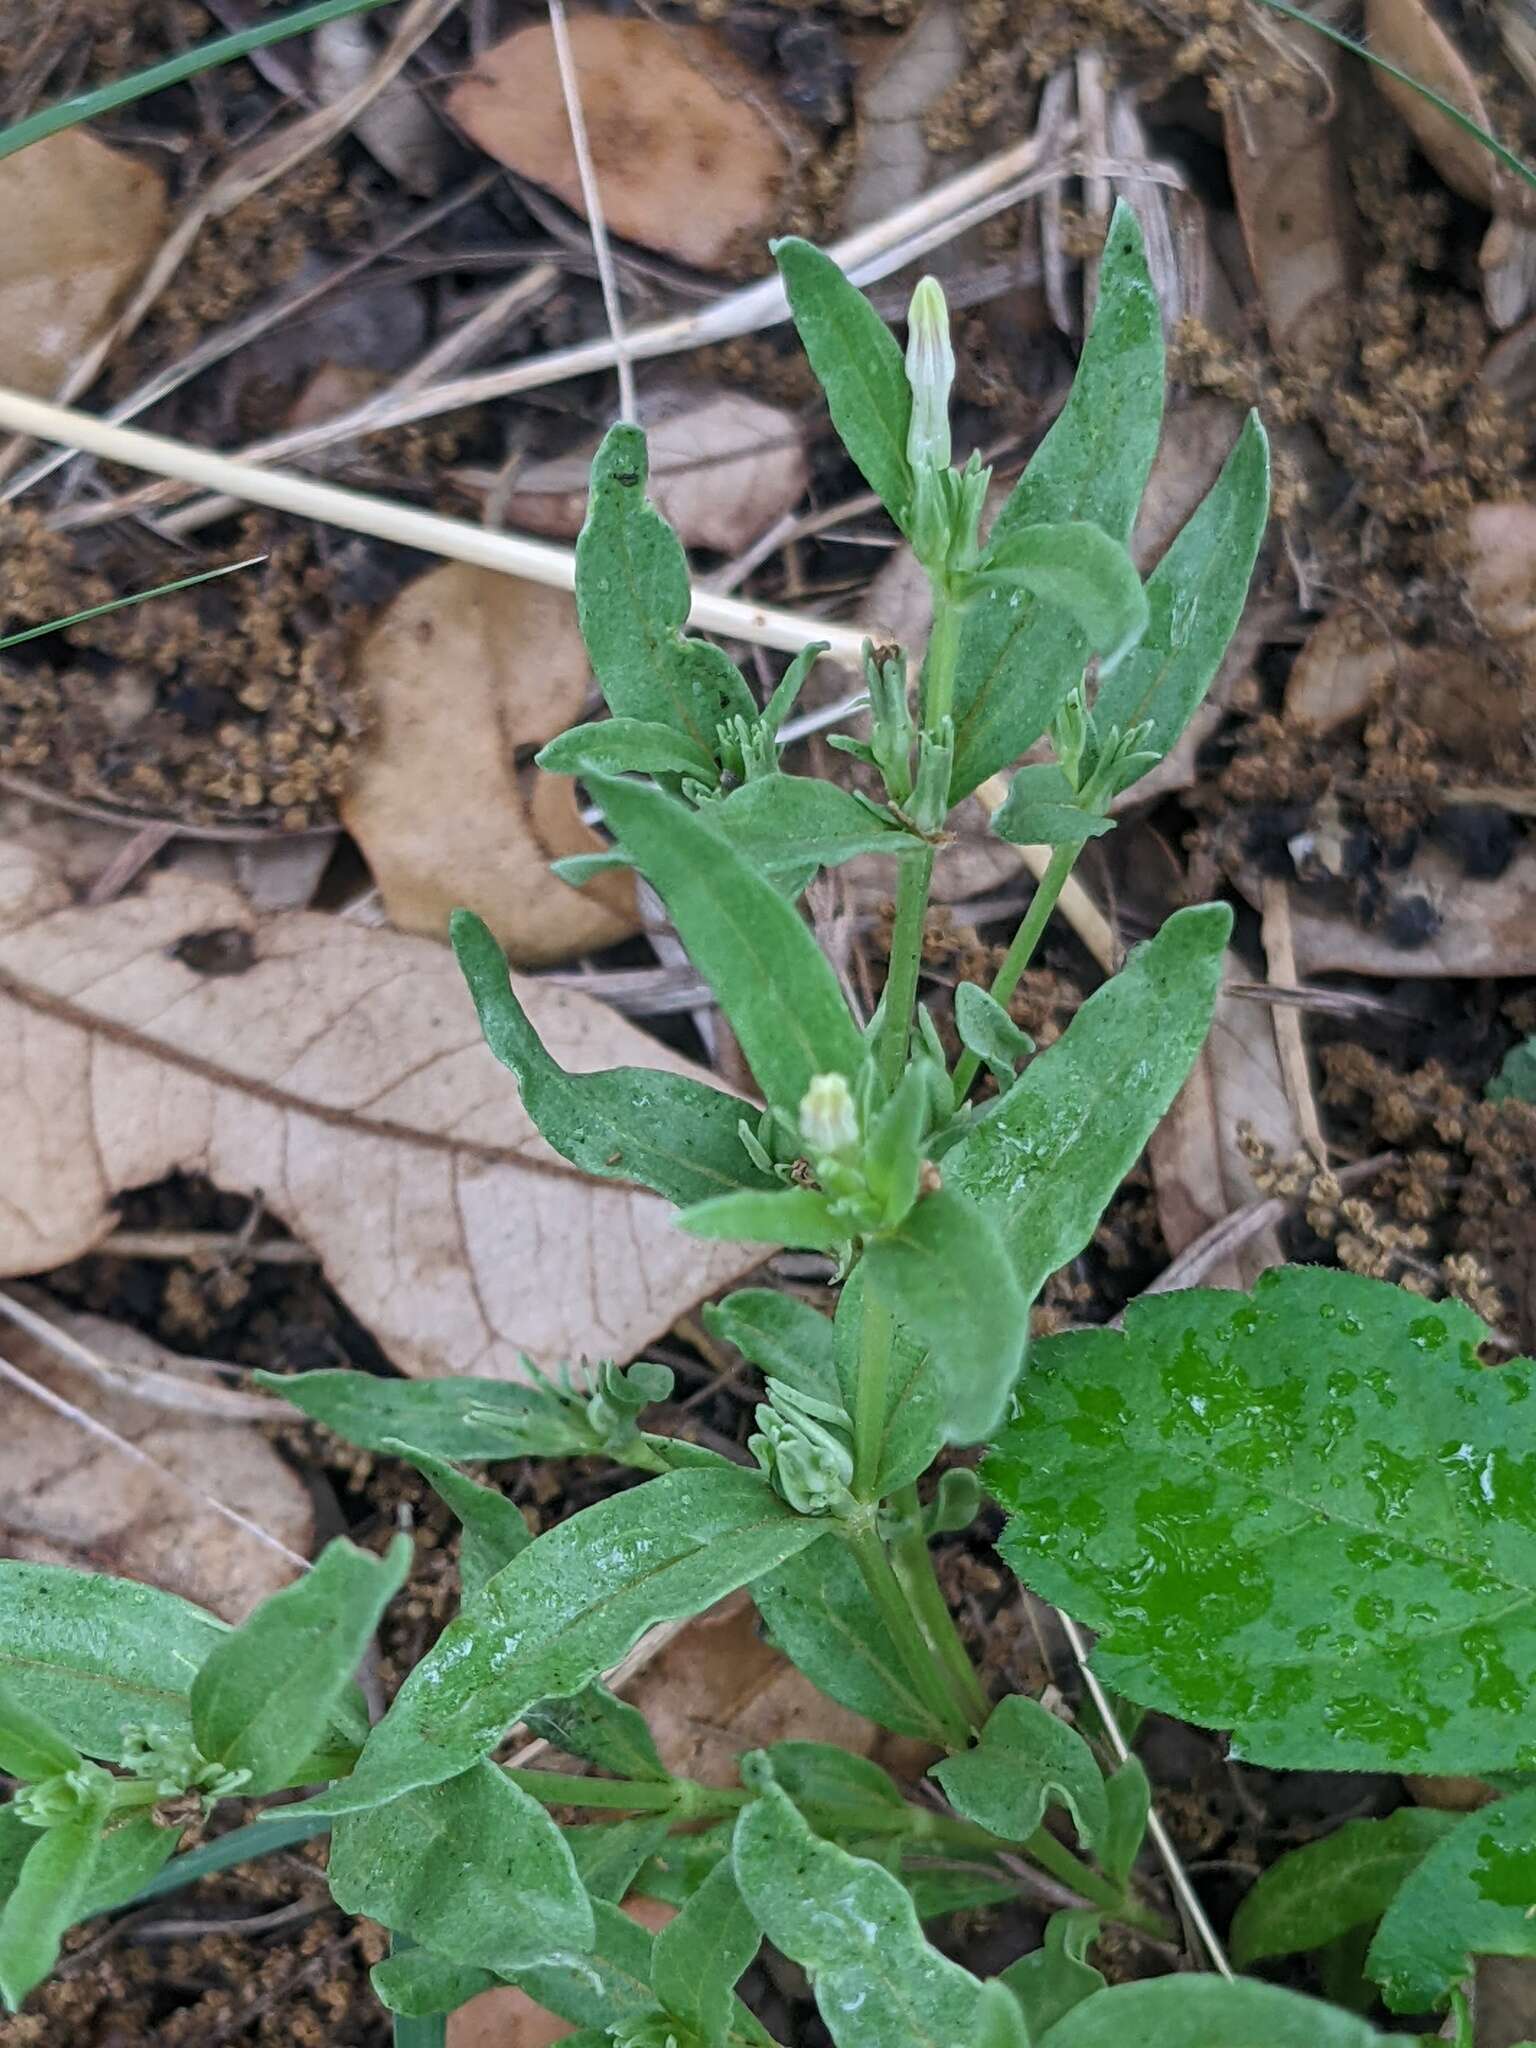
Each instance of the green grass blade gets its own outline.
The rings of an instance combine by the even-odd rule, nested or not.
[[[207,582],[259,564],[269,559],[264,553],[141,592],[112,600],[65,617],[32,627],[0,639],[0,651],[62,630],[73,625]]]
[[[1448,99],[1397,65],[1373,52],[1368,46],[1284,0],[1258,0],[1260,4],[1285,17],[1306,26],[1399,81],[1431,104],[1461,129],[1480,143],[1507,169],[1531,186],[1536,187],[1536,169],[1486,131]]]
[[[384,4],[386,0],[320,0],[315,4],[214,39],[96,89],[73,96],[0,131],[0,159],[81,122],[88,121],[217,66],[236,61],[253,50],[305,32],[333,20],[358,14]]]
[[[330,1820],[319,1818],[299,1807],[266,1815],[171,1860],[133,1897],[135,1906],[165,1896],[199,1880],[276,1851],[303,1843],[329,1831]]]

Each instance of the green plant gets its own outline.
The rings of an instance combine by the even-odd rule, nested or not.
[[[339,1544],[235,1632],[167,1594],[40,1565],[0,1564],[0,1763],[22,1786],[0,1815],[0,1990],[18,2004],[76,1918],[325,1827],[335,1899],[396,1932],[373,1981],[405,2037],[490,1984],[513,1980],[596,2043],[705,2048],[770,2041],[735,1989],[764,1935],[807,1970],[838,2048],[1083,2048],[1143,2040],[1158,2048],[1351,2048],[1383,2038],[1357,2013],[1257,1981],[1177,1976],[1107,1988],[1088,1951],[1105,1921],[1167,1941],[1174,1935],[1137,1870],[1150,1808],[1146,1775],[1031,1698],[988,1698],[937,1584],[929,1540],[976,1515],[975,1476],[947,1470],[925,1507],[918,1487],[947,1446],[993,1445],[983,1478],[1012,1516],[1003,1550],[1021,1578],[1099,1633],[1098,1670],[1123,1698],[1235,1732],[1238,1752],[1274,1765],[1485,1772],[1511,1796],[1465,1821],[1367,1821],[1270,1872],[1241,1916],[1239,1954],[1254,1962],[1381,1922],[1368,1966],[1402,2010],[1452,1996],[1473,1952],[1531,1952],[1530,1714],[1536,1461],[1520,1445],[1530,1366],[1481,1367],[1476,1318],[1343,1273],[1282,1271],[1247,1296],[1202,1292],[1149,1299],[1110,1330],[1026,1343],[1029,1309],[1047,1276],[1078,1253],[1188,1073],[1210,1023],[1232,918],[1221,904],[1178,911],[1037,1057],[1007,1006],[1082,843],[1110,829],[1112,800],[1167,753],[1206,691],[1239,617],[1268,511],[1267,442],[1251,418],[1209,495],[1144,585],[1126,549],[1162,425],[1162,330],[1134,216],[1112,221],[1091,332],[1068,404],[984,532],[989,472],[950,466],[948,315],[931,280],[914,294],[906,355],[863,298],[806,242],[777,245],[795,319],[843,440],[930,576],[935,616],[914,699],[900,650],[867,650],[868,737],[835,740],[861,764],[860,790],[784,772],[776,736],[819,650],[798,658],[765,708],[722,652],[686,635],[687,563],[647,499],[644,438],[618,425],[598,453],[577,566],[580,620],[611,716],[562,736],[542,756],[597,796],[623,860],[653,883],[744,1049],[764,1105],[649,1069],[564,1073],[537,1040],[488,928],[460,912],[452,936],[486,1035],[548,1143],[584,1171],[653,1189],[696,1235],[822,1250],[836,1263],[836,1315],[767,1289],[740,1289],[706,1315],[764,1376],[750,1467],[642,1424],[671,1377],[654,1364],[500,1382],[384,1383],[356,1373],[270,1376],[268,1384],[357,1443],[410,1459],[463,1524],[461,1610],[370,1732],[348,1675],[406,1564]],[[944,1806],[911,1800],[878,1766],[822,1744],[787,1741],[748,1757],[725,1789],[678,1777],[603,1678],[651,1625],[688,1617],[746,1585],[773,1640],[833,1699],[935,1749]],[[952,805],[1044,737],[1052,759],[1017,772],[996,829],[1054,853],[993,987],[959,991],[955,1065],[917,991],[928,885]],[[818,869],[872,851],[897,863],[890,975],[873,1018],[856,1018],[797,904]],[[925,1918],[1008,1895],[1022,1862],[1073,1894],[1036,1951],[984,1982],[929,1943]],[[596,1454],[643,1476],[533,1540],[514,1505],[460,1467],[508,1457]],[[187,1816],[221,1797],[322,1784],[309,1802],[169,1864]],[[592,1767],[589,1775],[499,1766],[492,1755],[519,1722]],[[617,1910],[632,1890],[679,1908],[656,1937]]]

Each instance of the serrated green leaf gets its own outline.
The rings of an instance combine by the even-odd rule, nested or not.
[[[1381,1986],[1387,2007],[1396,2012],[1420,2012],[1442,2003],[1478,1956],[1536,1957],[1536,1792],[1535,1788],[1464,1816],[1410,1871],[1387,1907],[1367,1956],[1366,1973]]]
[[[1362,2019],[1293,1992],[1250,1980],[1224,1980],[1215,1976],[1176,1975],[1111,1987],[1076,2005],[1043,2036],[1037,2048],[1126,2048],[1131,2042],[1157,2048],[1381,2048],[1398,2036],[1383,2036]]]
[[[467,1477],[446,1461],[392,1437],[382,1447],[414,1466],[424,1477],[461,1524],[459,1567],[461,1602],[473,1601],[488,1580],[534,1539],[520,1508],[504,1495]]]
[[[727,711],[755,715],[756,704],[734,664],[712,643],[683,636],[692,597],[686,557],[674,533],[644,497],[649,463],[642,430],[621,422],[609,430],[594,458],[588,512],[576,544],[575,589],[580,630],[606,702],[616,716],[665,725],[683,734],[713,761],[716,730]]]
[[[1081,1909],[1053,1912],[1046,1924],[1041,1948],[1022,1957],[1005,1971],[1001,1980],[1009,1986],[1023,2008],[1032,2040],[1044,2039],[1051,2027],[1088,1998],[1105,1989],[1106,1981],[1101,1972],[1086,1960],[1087,1951],[1100,1932],[1102,1914]]]
[[[1148,626],[1148,598],[1125,546],[1087,520],[1013,527],[1000,535],[994,530],[975,573],[983,583],[1022,591],[1036,601],[1065,613],[1107,673],[1136,645]]]
[[[863,1263],[869,1290],[889,1307],[901,1329],[927,1350],[942,1388],[939,1402],[946,1442],[974,1444],[988,1437],[1002,1416],[1024,1356],[1028,1330],[1028,1302],[1015,1281],[1007,1248],[992,1217],[950,1186],[922,1198],[899,1225],[869,1242]]]
[[[911,506],[912,476],[906,453],[912,403],[901,347],[865,297],[843,275],[834,262],[813,245],[797,237],[785,237],[772,245],[797,331],[828,404],[833,423],[849,455],[901,528],[906,529]]]
[[[456,1618],[411,1673],[385,1717],[373,1731],[354,1774],[308,1807],[311,1812],[350,1813],[454,1776],[491,1750],[509,1726],[542,1701],[574,1694],[620,1660],[644,1631],[658,1622],[688,1617],[781,1564],[819,1536],[821,1524],[795,1515],[757,1474],[724,1466],[674,1471],[589,1507],[547,1532],[487,1584],[472,1612]]]
[[[764,1773],[760,1794],[737,1818],[732,1861],[743,1898],[773,1944],[809,1972],[819,2011],[837,2048],[952,2048],[977,2038],[984,2015],[980,1982],[927,1943],[911,1898],[899,1880],[877,1863],[858,1858],[814,1834],[785,1793]]]
[[[834,1358],[834,1330],[832,1320],[797,1297],[774,1289],[743,1289],[703,1308],[703,1320],[712,1334],[732,1344],[758,1369],[817,1399],[836,1403],[842,1400]]]
[[[647,1068],[623,1067],[578,1074],[563,1071],[545,1049],[511,987],[504,952],[482,920],[468,911],[456,911],[449,922],[451,939],[490,1050],[517,1077],[523,1104],[546,1140],[571,1163],[595,1177],[640,1183],[681,1206],[733,1189],[774,1187],[779,1184],[754,1167],[740,1143],[737,1124],[750,1105],[688,1077]],[[679,804],[673,807],[680,816],[691,817]]]
[[[839,1073],[851,1080],[863,1060],[862,1038],[830,965],[800,914],[703,818],[654,788],[596,776],[588,784],[614,831],[664,900],[688,953],[718,999],[769,1102],[794,1113],[815,1075]]]
[[[1025,1582],[1097,1632],[1096,1668],[1108,1686],[1145,1705],[1233,1731],[1233,1754],[1274,1767],[1468,1773],[1530,1766],[1533,1752],[1527,1678],[1536,1656],[1536,1462],[1526,1448],[1532,1363],[1483,1369],[1476,1350],[1487,1334],[1471,1310],[1350,1274],[1298,1267],[1264,1274],[1251,1296],[1202,1291],[1143,1298],[1127,1312],[1126,1331],[1073,1334],[1038,1345],[1015,1416],[983,1478],[1015,1516],[1001,1547]]]
[[[594,1682],[568,1698],[545,1700],[528,1709],[524,1717],[532,1732],[567,1754],[578,1756],[616,1777],[659,1783],[669,1782],[671,1774],[662,1762],[645,1716],[635,1707],[615,1697],[607,1688]]]
[[[591,1898],[619,1904],[628,1896],[642,1867],[664,1847],[672,1821],[663,1813],[613,1821],[596,1821],[562,1830],[581,1879]]]
[[[71,1770],[83,1762],[80,1752],[46,1719],[33,1711],[6,1686],[0,1686],[0,1772],[22,1781],[35,1781]]]
[[[1434,1809],[1406,1806],[1384,1817],[1346,1821],[1329,1835],[1287,1853],[1265,1869],[1234,1915],[1231,1931],[1232,1960],[1240,1970],[1267,1959],[1320,1948],[1351,1930],[1378,1921],[1403,1883],[1436,1844],[1458,1825],[1458,1816]]]
[[[256,1795],[290,1784],[301,1763],[318,1749],[387,1604],[406,1579],[413,1553],[410,1538],[400,1535],[382,1559],[338,1537],[329,1544],[307,1574],[263,1600],[245,1622],[212,1650],[192,1683],[190,1698],[193,1733],[199,1749],[208,1760],[249,1773],[245,1789]]]
[[[523,1455],[550,1457],[582,1454],[591,1448],[591,1437],[582,1415],[547,1387],[472,1377],[403,1381],[361,1371],[334,1369],[292,1374],[257,1371],[255,1380],[349,1442],[367,1450],[382,1452],[400,1440],[435,1457],[459,1462],[500,1461]],[[497,1415],[496,1427],[469,1417],[481,1409]]]
[[[924,843],[894,821],[884,821],[849,791],[836,784],[804,776],[779,774],[750,781],[706,809],[703,815],[756,868],[771,876],[813,874],[817,868],[834,866],[865,853],[907,854],[920,851]],[[799,879],[794,894],[806,885]]]
[[[908,1809],[900,1791],[888,1774],[871,1760],[828,1744],[804,1741],[778,1742],[766,1750],[776,1782],[818,1829],[845,1840],[863,1833],[881,1833],[906,1824]]]
[[[886,1395],[876,1487],[882,1498],[917,1480],[928,1468],[946,1440],[945,1380],[933,1353],[898,1326],[893,1332],[886,1378]],[[834,1324],[834,1365],[842,1406],[851,1416],[856,1410],[863,1337],[865,1274],[862,1260],[841,1289]]]
[[[327,1881],[342,1909],[379,1920],[447,1960],[508,1975],[555,1952],[590,1944],[593,1937],[592,1909],[561,1831],[540,1804],[492,1764],[482,1762],[453,1779],[421,1788],[389,1803],[339,1819],[333,1831]]]
[[[758,1579],[751,1589],[769,1638],[818,1688],[840,1704],[898,1733],[941,1744],[946,1736],[913,1689],[903,1659],[841,1538],[827,1535],[793,1559]]]
[[[676,1918],[656,1934],[652,1955],[652,1989],[667,2012],[685,2022],[708,2048],[721,2048],[729,2030],[735,1984],[756,1955],[762,1940],[757,1921],[741,1897],[730,1861],[721,1860],[683,1906]]]
[[[1144,750],[1160,758],[1170,750],[1209,688],[1239,622],[1269,514],[1269,443],[1257,415],[1252,413],[1218,479],[1147,581],[1148,625],[1138,644],[1100,683],[1093,709],[1099,727],[1152,724]]]
[[[1089,1747],[1080,1735],[1037,1701],[1024,1695],[1010,1695],[997,1705],[972,1749],[945,1759],[930,1770],[958,1812],[1006,1841],[1024,1842],[1038,1829],[1049,1803],[1063,1804],[1070,1812],[1079,1837],[1088,1848],[1096,1848],[1108,1828],[1108,1812],[1103,1777]]]
[[[606,720],[574,726],[550,741],[535,756],[536,765],[548,772],[576,776],[590,769],[610,774],[637,773],[656,775],[670,773],[689,776],[712,788],[719,780],[719,768],[710,751],[670,725],[633,717],[612,717]]]
[[[1016,1024],[1002,1004],[978,983],[962,981],[955,990],[954,1009],[955,1024],[964,1047],[980,1059],[1003,1086],[1011,1085],[1018,1063],[1035,1049],[1033,1040]]]
[[[944,1157],[944,1185],[967,1197],[990,1216],[1006,1242],[1024,1298],[1032,1302],[1045,1280],[1086,1246],[1108,1202],[1182,1085],[1207,1033],[1220,984],[1222,955],[1232,924],[1227,906],[1211,904],[1175,912],[1152,940],[1132,951],[1121,971],[1082,1005],[1059,1040],[1032,1061],[991,1115]]]
[[[35,1832],[35,1844],[25,1856],[0,1914],[0,2002],[15,2013],[32,1989],[53,1970],[64,1933],[81,1917],[98,1857],[110,1793],[110,1778],[98,1771],[99,1781],[82,1801],[78,1816]]]
[[[1136,1755],[1130,1755],[1104,1783],[1108,1816],[1105,1832],[1098,1846],[1098,1860],[1106,1874],[1123,1886],[1127,1883],[1145,1838],[1150,1811],[1150,1786],[1145,1769]]]
[[[719,1196],[683,1210],[675,1220],[679,1228],[702,1238],[831,1250],[848,1241],[852,1231],[848,1220],[832,1214],[827,1197],[814,1189],[780,1187],[774,1192],[747,1191]]]
[[[419,1945],[400,1949],[373,1967],[370,1973],[371,1986],[387,2011],[418,2020],[452,2012],[500,1981],[492,1972],[448,1960]]]

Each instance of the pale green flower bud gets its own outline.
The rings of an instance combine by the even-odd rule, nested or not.
[[[905,369],[913,400],[907,447],[908,460],[914,468],[948,468],[951,458],[949,403],[956,365],[950,340],[948,307],[939,281],[928,275],[918,283],[910,303]]]
[[[840,1073],[814,1076],[799,1106],[798,1118],[800,1135],[813,1158],[832,1157],[855,1150],[861,1139],[857,1111],[847,1080]]]

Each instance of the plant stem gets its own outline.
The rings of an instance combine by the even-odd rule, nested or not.
[[[927,732],[936,734],[943,719],[950,717],[953,707],[962,614],[962,607],[951,599],[941,585],[935,582],[933,588],[934,604],[933,621],[922,673],[922,725]]]
[[[963,1643],[936,1576],[931,1550],[923,1533],[920,1508],[914,1484],[893,1497],[892,1510],[901,1519],[892,1546],[897,1575],[938,1660],[942,1664],[969,1723],[980,1730],[991,1713],[991,1704]]]
[[[1005,1007],[1028,964],[1073,867],[1078,849],[1074,844],[1056,847],[991,987],[991,994]],[[959,1063],[954,1076],[955,1102],[963,1101],[978,1072],[980,1061],[976,1053],[966,1052]]]
[[[951,1696],[948,1685],[919,1626],[889,1560],[877,1530],[872,1521],[850,1532],[847,1540],[864,1582],[897,1648],[916,1689],[952,1749],[965,1747],[971,1736],[970,1723]]]
[[[920,968],[924,924],[935,859],[934,848],[926,847],[899,858],[897,894],[878,1058],[881,1077],[888,1091],[894,1088],[905,1066]]]
[[[862,1322],[854,1420],[855,1471],[852,1489],[857,1499],[867,1504],[877,1498],[880,1463],[884,1440],[889,1367],[895,1326],[890,1311],[866,1288],[862,1305]]]
[[[1023,1845],[1023,1853],[1084,1898],[1126,1924],[1167,1939],[1173,1931],[1166,1922],[1131,1898],[1128,1893],[1093,1870],[1041,1825]]]

